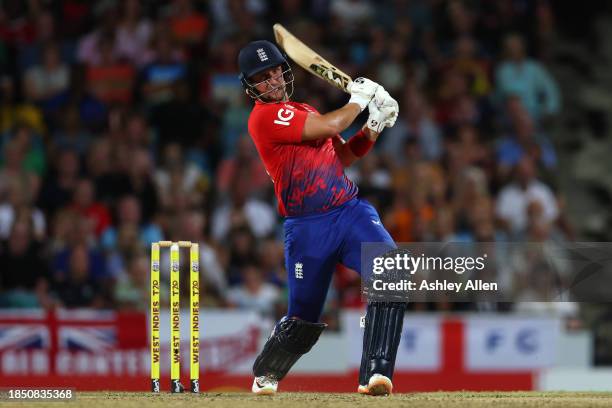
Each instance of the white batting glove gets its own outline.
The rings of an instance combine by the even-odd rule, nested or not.
[[[393,128],[398,115],[398,104],[393,100],[396,103],[389,102],[387,106],[384,105],[379,108],[374,100],[373,100],[368,104],[369,116],[366,123],[367,128],[377,133],[381,133],[385,127]]]
[[[384,107],[390,107],[390,106],[398,108],[398,104],[396,100],[390,96],[390,94],[381,86],[376,89],[373,101],[378,108]]]
[[[377,89],[381,88],[380,85],[366,78],[360,77],[349,84],[348,89],[351,95],[350,99],[348,103],[355,103],[359,105],[362,112],[367,106],[370,101],[371,101],[375,94]]]

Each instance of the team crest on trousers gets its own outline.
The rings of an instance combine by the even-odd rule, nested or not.
[[[301,262],[297,262],[296,264],[295,262],[295,268],[294,270],[296,279],[303,279],[303,265]]]

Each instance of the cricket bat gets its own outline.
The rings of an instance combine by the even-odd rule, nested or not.
[[[276,42],[286,53],[293,61],[314,75],[322,79],[335,86],[346,93],[350,93],[349,88],[352,81],[351,77],[327,61],[292,34],[279,23],[273,25]]]

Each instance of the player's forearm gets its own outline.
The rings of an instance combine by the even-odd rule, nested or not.
[[[347,167],[351,165],[360,158],[364,156],[372,147],[378,137],[379,133],[375,132],[364,126],[360,132],[359,132],[350,139],[348,143],[346,142],[338,135],[333,139],[333,145],[337,155],[344,167]]]
[[[323,115],[330,124],[330,125],[335,127],[336,130],[335,133],[340,133],[348,128],[353,122],[361,112],[360,106],[354,103],[349,103],[341,108]]]
[[[310,140],[323,139],[332,137],[348,128],[360,113],[360,108],[358,104],[349,103],[341,108],[319,116],[311,113],[306,120],[303,133],[302,140]]]

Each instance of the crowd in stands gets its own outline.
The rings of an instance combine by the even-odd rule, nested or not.
[[[334,0],[312,1],[218,0],[214,1],[108,0],[5,0],[0,6],[0,307],[84,307],[147,310],[149,294],[149,244],[161,240],[192,240],[200,243],[203,306],[253,309],[271,318],[283,315],[286,295],[282,221],[277,214],[273,188],[246,130],[252,102],[244,93],[237,76],[236,58],[239,48],[253,39],[272,39],[272,23],[280,22],[352,76],[365,76],[380,82],[399,101],[400,115],[394,128],[384,131],[372,152],[346,171],[359,186],[361,196],[373,202],[387,228],[397,242],[440,241],[484,242],[501,241],[553,242],[576,238],[564,210],[563,192],[556,190],[555,170],[560,164],[546,124],[559,114],[563,102],[556,82],[546,66],[549,45],[556,40],[555,17],[549,1]],[[326,113],[345,104],[348,97],[294,65],[296,91],[292,97]],[[358,275],[340,267],[329,295],[324,317],[331,323],[338,308],[360,304]],[[366,120],[364,115],[345,134],[350,135]],[[414,307],[453,308],[449,303]],[[167,280],[168,267],[161,265]]]

